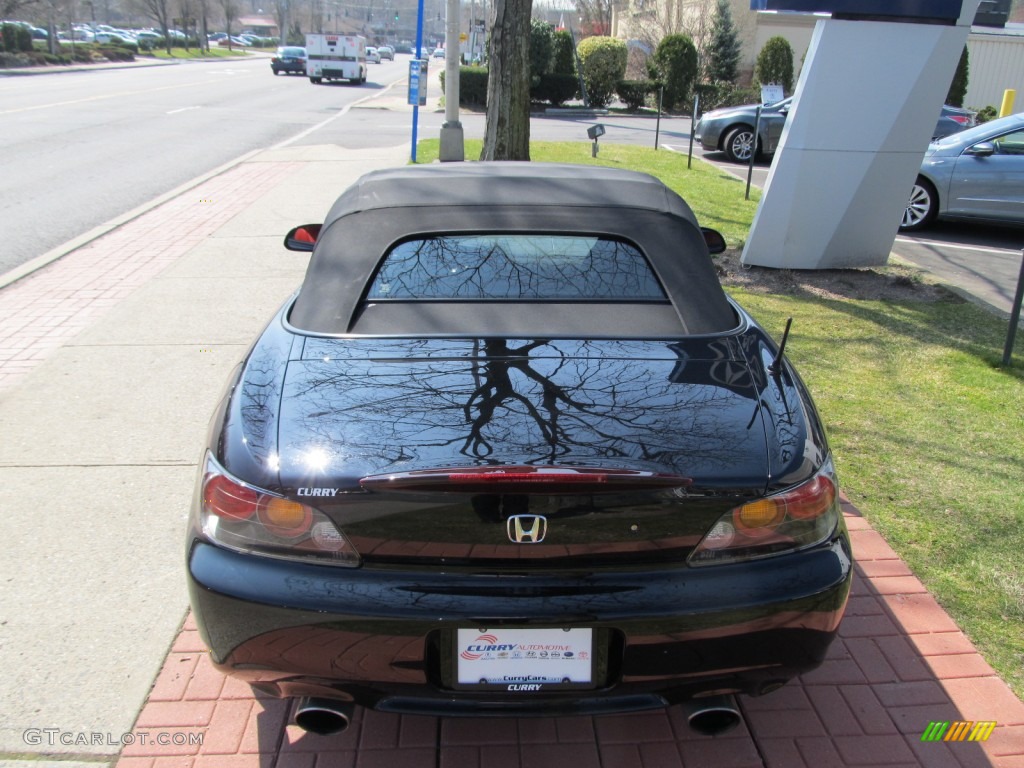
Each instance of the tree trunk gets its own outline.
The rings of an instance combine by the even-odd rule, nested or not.
[[[529,43],[531,35],[530,22],[532,11],[532,0],[496,0],[491,28],[486,121],[483,150],[480,157],[481,161],[506,160],[529,161],[530,101]]]

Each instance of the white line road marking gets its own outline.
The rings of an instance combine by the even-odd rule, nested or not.
[[[904,237],[897,237],[896,242],[946,248],[952,248],[961,250],[985,253],[991,253],[1013,255],[1018,254],[1020,250],[1009,249],[990,247],[972,246],[940,241],[931,241],[915,239]]]
[[[167,115],[172,115],[191,110],[199,109],[199,106],[190,106],[166,112]]]
[[[89,97],[81,99],[52,103],[1,111],[0,115],[20,113],[61,106],[65,106],[133,95],[150,93],[216,83],[223,83],[219,78],[215,80],[206,80],[142,90],[126,91]]]

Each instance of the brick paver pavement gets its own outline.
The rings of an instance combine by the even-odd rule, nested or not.
[[[848,502],[844,508],[857,559],[857,577],[840,634],[823,666],[766,697],[738,697],[744,723],[733,731],[713,738],[692,733],[680,708],[622,716],[512,719],[469,719],[405,716],[358,710],[351,727],[341,734],[327,737],[308,734],[290,723],[291,703],[252,694],[248,687],[215,671],[191,618],[187,619],[167,658],[133,732],[139,734],[170,733],[178,743],[164,746],[138,743],[125,747],[116,768],[392,768],[434,766],[441,768],[671,768],[698,766],[809,768],[836,766],[923,766],[927,768],[1024,768],[1024,705],[998,677],[900,559]],[[930,721],[995,720],[999,724],[986,743],[923,743],[920,738]],[[189,734],[202,734],[201,743],[188,744]]]
[[[856,560],[857,579],[839,635],[824,666],[765,698],[739,697],[742,726],[714,738],[693,734],[679,708],[624,716],[472,720],[395,715],[359,710],[348,731],[328,738],[307,734],[289,723],[291,703],[259,696],[215,670],[190,618],[175,640],[133,730],[134,742],[124,747],[117,768],[286,768],[438,766],[442,768],[545,768],[717,766],[744,767],[910,766],[1024,768],[1024,705],[999,678],[901,560],[851,505],[845,504]],[[290,163],[245,164],[203,183],[192,191],[0,291],[0,390],[21,380],[30,369],[119,300],[197,244],[294,168]],[[921,742],[922,731],[934,720],[996,720],[999,725],[986,743]]]
[[[296,163],[246,163],[206,181],[160,207],[151,214],[143,215],[20,280],[0,290],[0,391],[15,385],[52,352],[77,335],[105,311],[195,247],[297,167]]]

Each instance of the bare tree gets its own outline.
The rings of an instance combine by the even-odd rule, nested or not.
[[[195,15],[194,0],[178,0],[179,12],[181,19],[181,25],[185,34],[185,45],[186,51],[190,49],[190,36],[193,30],[192,21]],[[198,38],[198,31],[196,33]]]
[[[20,15],[19,11],[34,4],[37,0],[0,0],[0,18],[7,19],[14,18],[18,18]]]
[[[640,41],[646,50],[653,52],[663,38],[669,35],[684,34],[692,39],[698,52],[698,59],[702,67],[705,59],[705,53],[711,37],[716,10],[716,3],[712,0],[702,0],[698,2],[660,2],[656,0],[633,0],[633,12],[628,15],[626,36]],[[581,3],[587,0],[576,0]]]
[[[159,27],[164,38],[167,53],[171,54],[171,39],[169,31],[170,10],[168,0],[130,0],[130,4],[139,12],[155,23]]]
[[[58,19],[66,18],[66,14],[69,8],[69,4],[68,0],[44,0],[41,4],[46,13],[47,25],[47,46],[49,53],[54,55],[58,53],[57,25]]]
[[[280,38],[280,45],[288,45],[288,32],[291,21],[291,9],[292,5],[291,0],[274,0],[274,15],[278,26]]]
[[[228,49],[232,50],[232,23],[239,17],[239,9],[235,0],[220,0],[221,5],[225,18],[226,32],[228,36]]]
[[[576,8],[580,18],[581,30],[584,36],[605,35],[611,34],[611,27],[614,4],[614,0],[576,0]],[[665,5],[671,6],[672,2]]]
[[[529,161],[530,109],[530,96],[529,47],[531,31],[532,0],[496,0],[491,19],[491,33],[488,52],[489,68],[485,133],[481,161],[514,160]]]
[[[209,28],[208,21],[210,14],[210,0],[196,0],[198,8],[199,18],[199,46],[201,50],[209,51]]]

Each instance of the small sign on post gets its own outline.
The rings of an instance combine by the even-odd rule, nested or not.
[[[413,59],[410,63],[408,87],[408,99],[407,103],[414,106],[426,106],[427,88],[428,61],[424,59]]]
[[[784,99],[784,89],[782,85],[778,84],[761,84],[761,100],[762,104],[773,104]]]

